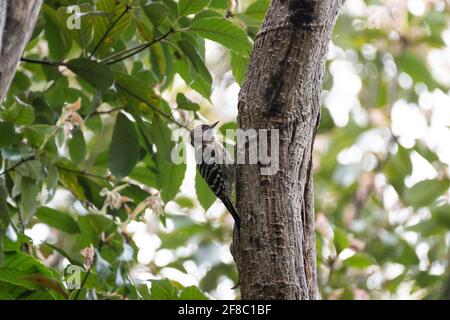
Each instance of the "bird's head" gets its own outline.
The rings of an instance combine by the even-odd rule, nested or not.
[[[190,139],[192,146],[199,145],[213,143],[215,140],[214,132],[214,128],[216,127],[219,122],[220,121],[218,121],[213,124],[209,125],[205,124],[200,125],[196,127],[190,131]]]

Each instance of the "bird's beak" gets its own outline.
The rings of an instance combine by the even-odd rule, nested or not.
[[[220,121],[217,121],[217,122],[211,125],[210,124],[210,128],[215,128]]]

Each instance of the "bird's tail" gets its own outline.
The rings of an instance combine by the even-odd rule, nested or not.
[[[225,206],[232,216],[235,222],[238,232],[240,233],[241,220],[237,210],[235,206],[232,201],[228,198],[222,200]]]

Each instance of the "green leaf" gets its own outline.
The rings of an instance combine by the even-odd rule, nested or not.
[[[210,101],[211,91],[212,93],[212,88],[211,83],[206,82],[202,77],[196,77],[196,78],[192,84],[191,83],[190,87],[195,90],[199,93],[206,99]]]
[[[16,97],[15,102],[11,108],[7,110],[6,116],[6,120],[13,122],[17,125],[30,125],[34,122],[35,116],[34,108],[28,104]]]
[[[24,177],[30,178],[32,180],[40,180],[44,179],[45,175],[45,173],[43,165],[40,160],[31,160],[23,163],[14,169]]]
[[[177,105],[179,109],[194,111],[196,111],[200,110],[200,106],[196,103],[195,103],[190,100],[182,93],[178,93],[176,99]]]
[[[10,222],[10,216],[7,203],[6,201],[7,195],[6,191],[3,185],[2,180],[0,180],[0,269],[3,264],[4,260],[4,242],[3,240],[6,229],[7,229]]]
[[[199,35],[200,36],[219,43],[240,55],[244,56],[248,56],[251,50],[251,44],[245,31],[227,19],[215,17],[201,19],[195,20],[189,28],[189,30]]]
[[[211,190],[208,185],[198,171],[197,169],[196,172],[195,185],[197,197],[201,205],[204,209],[206,212],[216,200],[216,196],[215,195]]]
[[[250,58],[246,57],[236,54],[233,52],[231,52],[231,66],[233,75],[238,83],[241,85],[244,79],[245,74],[246,72],[249,59]]]
[[[111,265],[107,260],[103,259],[99,252],[96,252],[96,269],[98,277],[100,280],[104,280],[111,274],[112,270]]]
[[[174,300],[178,298],[178,293],[176,288],[171,284],[169,280],[165,279],[163,280],[152,280],[151,283],[151,298],[154,300]]]
[[[140,151],[138,139],[134,123],[129,120],[123,113],[119,113],[117,117],[113,132],[112,138],[108,154],[108,167],[115,176],[120,179],[128,175],[132,171],[139,159],[139,155]]]
[[[250,17],[256,20],[261,21],[264,19],[265,15],[270,3],[270,0],[258,0],[254,2],[245,10],[245,14]]]
[[[204,8],[209,4],[211,0],[180,0],[178,4],[178,8],[179,16],[185,16],[190,14],[194,14],[201,11]]]
[[[141,104],[146,104],[155,108],[158,108],[158,104],[159,100],[157,95],[155,94],[151,85],[140,79],[123,73],[115,73],[116,77],[116,85],[118,88],[120,93],[126,98],[126,102],[132,105],[135,109],[135,111],[140,111]]]
[[[16,147],[2,148],[1,153],[2,157],[6,160],[14,161],[18,161],[24,159],[30,158],[33,154],[33,149],[32,149],[28,146],[21,145],[21,146]]]
[[[413,186],[409,189],[405,191],[403,198],[406,205],[411,206],[415,208],[419,208],[430,205],[440,196],[447,192],[450,186],[450,180],[446,179],[442,180],[424,180],[419,182]]]
[[[59,178],[59,172],[56,165],[53,162],[50,158],[44,157],[42,160],[46,170],[46,175],[45,182],[48,190],[52,190],[56,188],[58,184]]]
[[[161,196],[165,203],[173,199],[174,199],[184,179],[186,168],[186,163],[176,164],[170,163],[162,160],[158,162],[158,168],[159,172],[158,177],[158,184],[161,191]]]
[[[5,254],[4,247],[5,247],[4,240],[4,231],[0,230],[0,268],[1,268],[4,262],[4,252]],[[0,299],[1,301],[1,297],[0,295]],[[1,290],[0,293],[1,295]]]
[[[44,242],[43,245],[47,246],[52,249],[56,251],[66,258],[67,258],[69,262],[73,265],[79,266],[80,267],[84,269],[85,268],[82,262],[81,262],[67,253],[67,252],[60,248],[51,244]]]
[[[73,234],[81,232],[76,222],[69,214],[59,211],[53,209],[48,207],[40,207],[36,213],[36,217],[43,222],[50,226],[70,234]]]
[[[163,47],[161,43],[156,43],[150,47],[150,57],[152,70],[153,72],[160,81],[163,81],[166,74],[167,64],[166,57],[164,53]]]
[[[344,230],[338,227],[334,227],[334,237],[333,241],[336,248],[336,250],[338,254],[349,246],[349,242],[347,232]]]
[[[101,214],[96,214],[92,213],[78,218],[78,222],[80,222],[80,220],[86,219],[91,226],[95,232],[99,234],[105,231],[112,225],[113,221],[106,216]]]
[[[164,3],[154,2],[149,2],[145,0],[141,0],[141,5],[146,15],[155,27],[161,25],[167,18],[170,12],[170,10]]]
[[[83,19],[81,20],[82,24],[80,31],[88,27],[87,23],[93,24],[94,30],[94,35],[92,43],[96,45],[103,39],[95,54],[97,56],[105,56],[108,52],[108,50],[116,44],[122,34],[127,28],[132,20],[132,13],[130,9],[128,9],[128,14],[122,15],[125,11],[127,5],[126,1],[104,0],[100,0],[96,5],[96,9],[100,11],[98,15],[87,17],[85,18],[88,19],[83,26]],[[117,19],[121,16],[120,20]],[[107,33],[106,37],[103,36]],[[113,27],[111,25],[115,23]]]
[[[136,180],[136,181],[151,187],[157,188],[157,173],[152,171],[152,169],[140,164],[138,164],[133,170],[130,175],[129,175],[131,179]]]
[[[28,178],[23,177],[21,184],[21,202],[23,213],[27,219],[31,218],[35,213],[38,205],[37,198],[39,190],[40,192],[38,184],[34,181]]]
[[[195,208],[195,204],[193,200],[189,197],[185,196],[178,196],[175,200],[177,204],[181,207],[191,209]]]
[[[5,260],[3,265],[0,269],[0,281],[2,281],[31,289],[39,289],[39,286],[29,277],[34,275],[39,274],[51,279],[56,277],[56,272],[53,270],[47,267],[40,261],[25,253],[10,252],[5,254]]]
[[[69,51],[72,45],[71,35],[68,29],[62,16],[48,5],[44,3],[42,6],[42,11],[46,19],[45,24],[45,33],[49,48],[50,58],[57,60],[62,60]]]
[[[179,299],[182,300],[208,300],[208,299],[197,287],[193,286],[189,286],[189,287],[184,288],[180,293]]]
[[[137,28],[139,32],[139,33],[143,38],[145,41],[150,42],[154,40],[154,32],[153,28],[155,28],[149,23],[144,20],[142,21],[137,21]]]
[[[110,69],[106,64],[102,63],[98,63],[88,59],[84,58],[77,58],[67,62],[67,67],[79,76],[88,82],[92,85],[100,90],[105,91],[109,89],[113,85],[114,81],[114,75]]]
[[[108,229],[113,223],[113,221],[104,215],[99,214],[95,214],[91,213],[93,214],[89,214],[82,216],[78,216],[77,221],[81,234],[79,239],[81,247],[85,247],[92,243],[97,245],[99,241],[100,234]]]
[[[151,127],[151,134],[157,149],[157,153],[159,158],[167,161],[171,161],[171,156],[172,150],[175,145],[171,138],[172,136],[172,132],[167,125],[166,121],[165,121],[160,117],[155,115],[152,122]]]
[[[433,219],[435,220],[441,225],[450,230],[450,205],[446,204],[448,205],[445,205],[434,208],[431,210]]]
[[[425,83],[429,89],[433,89],[436,87],[436,83],[433,78],[430,72],[428,67],[425,63],[426,59],[416,56],[413,52],[408,51],[398,57],[400,58],[397,61],[400,70],[405,72],[409,74],[413,79],[414,83],[421,82]]]
[[[407,266],[418,265],[420,262],[419,258],[418,258],[414,249],[409,243],[404,240],[401,240],[399,244],[398,244],[396,249],[400,251],[400,255],[398,261],[403,265]]]
[[[78,127],[77,126],[72,134],[72,138],[68,141],[68,147],[70,156],[74,163],[78,164],[84,161],[85,160],[86,152],[86,144],[82,130]]]
[[[362,252],[357,252],[352,256],[345,260],[344,261],[344,262],[347,266],[360,269],[364,269],[375,263],[373,258],[367,254]]]
[[[5,231],[7,228],[10,222],[10,216],[6,199],[7,199],[7,194],[5,189],[1,180],[0,181],[0,232]]]
[[[20,141],[19,137],[15,132],[15,128],[12,122],[0,122],[0,148],[7,147],[8,147],[17,143]]]
[[[221,9],[227,9],[229,4],[228,0],[211,0],[211,2],[209,6],[212,8]]]
[[[179,48],[180,47],[184,54],[188,57],[195,69],[205,82],[212,84],[212,77],[203,60],[197,50],[192,46],[190,42],[184,39],[182,39],[178,41]]]
[[[412,165],[409,153],[410,151],[398,144],[398,149],[396,154],[390,156],[385,166],[385,172],[389,180],[389,181],[400,194],[404,191],[404,181],[405,177],[411,174],[412,169]]]

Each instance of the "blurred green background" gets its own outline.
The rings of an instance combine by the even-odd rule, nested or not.
[[[177,31],[138,54],[110,66],[85,64],[86,68],[75,64],[51,66],[34,63],[21,63],[5,102],[0,107],[1,171],[18,164],[1,177],[0,201],[4,224],[0,232],[3,249],[3,265],[0,269],[0,299],[118,299],[199,298],[238,299],[240,289],[231,289],[237,281],[236,269],[229,250],[233,221],[197,176],[191,149],[186,148],[187,164],[173,165],[165,159],[175,144],[170,138],[181,133],[177,122],[191,129],[195,122],[221,121],[221,131],[236,128],[237,97],[248,60],[247,49],[258,30],[269,1],[195,1],[197,7],[182,11],[175,1],[130,1],[131,9],[122,17],[127,1],[46,1],[24,57],[38,60],[65,61],[79,57],[87,59],[97,43],[102,43],[93,56],[102,61],[113,62],[115,53],[160,38],[176,24]],[[315,145],[314,159],[319,283],[322,299],[450,299],[450,207],[449,203],[450,123],[450,0],[395,0],[375,1],[347,0],[338,19],[330,47],[321,98],[322,121]],[[67,5],[80,4],[81,30],[68,30],[65,26]],[[70,288],[72,265],[80,265],[82,291]],[[208,32],[219,26],[226,30],[220,41]],[[106,38],[101,37],[120,16]],[[223,43],[227,35],[236,40]]]

